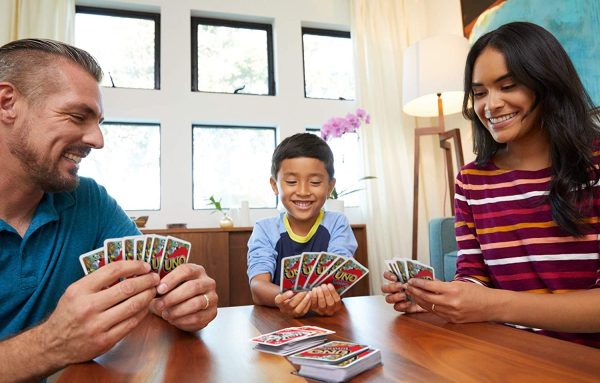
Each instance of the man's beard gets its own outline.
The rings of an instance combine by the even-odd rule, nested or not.
[[[58,161],[53,161],[49,158],[44,157],[34,149],[29,139],[30,126],[28,125],[23,127],[23,132],[16,141],[12,141],[8,143],[8,147],[11,153],[19,160],[29,176],[32,182],[45,192],[66,192],[73,191],[79,184],[79,178],[77,175],[77,167],[69,171],[72,177],[67,177],[61,176],[58,166]]]

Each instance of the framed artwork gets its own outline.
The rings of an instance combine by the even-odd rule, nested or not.
[[[507,0],[461,0],[461,7],[462,17],[464,36],[468,39],[470,36],[472,29],[480,15],[487,10],[496,6],[502,3]]]

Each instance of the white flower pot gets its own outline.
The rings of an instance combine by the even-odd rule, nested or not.
[[[344,212],[344,201],[340,199],[327,199],[324,206],[325,210],[328,211]]]

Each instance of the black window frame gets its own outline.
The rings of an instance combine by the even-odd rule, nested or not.
[[[320,97],[308,97],[306,93],[306,84],[305,61],[304,36],[305,34],[321,36],[329,37],[346,38],[351,39],[351,33],[345,31],[333,30],[318,28],[302,27],[301,30],[302,55],[303,75],[303,84],[304,98],[311,99],[331,100],[350,101],[355,101],[355,99],[346,99],[342,97],[335,99]]]
[[[194,130],[196,128],[218,128],[231,129],[272,130],[273,132],[274,142],[273,148],[275,149],[277,146],[277,128],[272,126],[259,126],[237,125],[211,124],[203,123],[193,123],[191,131],[191,138],[190,140],[192,148],[192,166],[191,168],[192,172],[191,176],[192,184],[192,211],[205,210],[209,210],[214,209],[210,207],[202,208],[195,208],[194,205],[195,186],[194,177]],[[273,207],[265,206],[267,207],[254,207],[251,209],[276,209],[279,203],[279,199],[277,195],[275,197],[275,206]],[[227,206],[223,206],[224,208],[228,208]]]
[[[273,29],[271,24],[260,23],[201,17],[191,16],[191,92],[213,93],[250,95],[259,96],[276,96],[274,66]],[[243,28],[247,29],[264,30],[267,36],[268,90],[268,94],[239,93],[217,92],[204,91],[198,89],[198,25],[208,25],[220,27]]]
[[[85,6],[76,5],[76,13],[82,13],[105,16],[142,19],[154,21],[155,28],[154,35],[154,65],[155,69],[154,76],[154,90],[160,90],[160,73],[161,33],[160,35],[161,27],[161,17],[160,13],[145,12],[139,11],[133,11],[110,8],[106,8]]]
[[[162,183],[162,149],[162,126],[161,122],[146,122],[134,121],[112,120],[103,120],[100,126],[111,125],[140,126],[157,126],[159,134],[159,176],[158,174],[159,182],[159,203],[157,209],[131,209],[125,210],[128,212],[137,212],[150,211],[154,212],[162,210],[162,200],[163,196]]]

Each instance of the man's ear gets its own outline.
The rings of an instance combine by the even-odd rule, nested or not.
[[[336,181],[335,177],[334,179],[333,177],[331,180],[330,178],[329,185],[329,192],[328,196],[331,195],[332,192],[335,187]]]
[[[279,194],[277,185],[277,181],[272,177],[270,177],[270,181],[271,187],[273,191],[276,196]]]
[[[6,82],[0,82],[0,122],[7,124],[12,124],[16,118],[17,113],[15,108],[17,97],[19,97],[18,91],[12,83]]]

